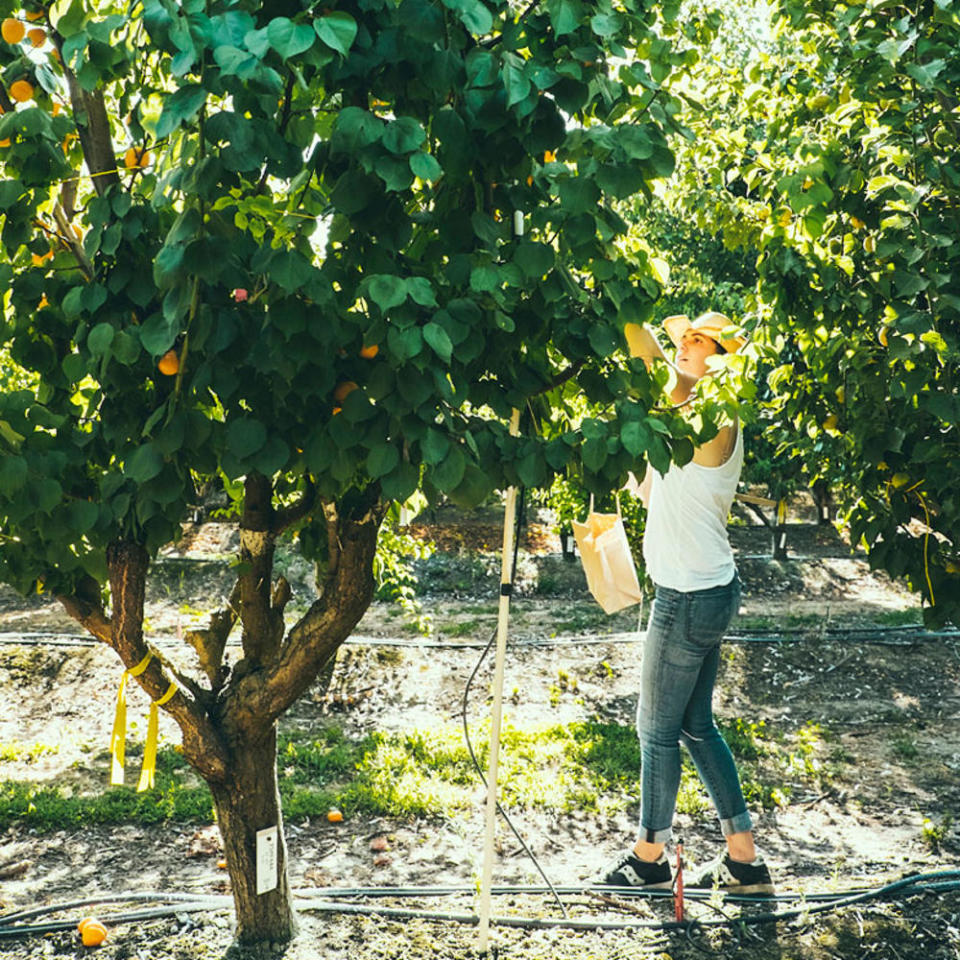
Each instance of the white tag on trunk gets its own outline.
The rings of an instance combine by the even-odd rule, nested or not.
[[[278,883],[278,829],[276,825],[256,832],[256,878],[257,894],[260,895],[277,888]]]

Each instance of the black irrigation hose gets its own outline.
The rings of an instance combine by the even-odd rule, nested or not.
[[[758,628],[736,628],[723,638],[726,643],[782,644],[808,641],[815,631],[817,640],[887,646],[910,646],[922,642],[960,639],[960,630],[953,628],[930,632],[916,624],[896,627],[828,628],[822,632],[804,628],[785,628],[774,630]],[[510,640],[511,648],[634,643],[638,638],[637,630],[604,635],[590,634],[570,634],[541,638],[515,638]],[[409,647],[413,648],[457,650],[482,649],[489,645],[484,641],[455,642],[451,641],[355,635],[345,640],[344,645]],[[36,633],[0,632],[0,645],[87,647],[102,646],[101,642],[88,636],[63,633]],[[153,642],[157,647],[174,646],[177,642],[173,636],[154,638]]]
[[[805,905],[790,910],[711,920],[663,921],[628,920],[582,920],[497,916],[491,917],[491,923],[501,926],[531,929],[561,928],[585,931],[627,929],[644,929],[666,931],[684,930],[688,936],[697,928],[751,926],[800,918],[871,900],[879,900],[895,893],[903,894],[942,893],[960,890],[960,868],[911,875],[877,887],[840,894],[826,893],[747,897],[725,896],[725,900],[762,904],[802,900]],[[0,916],[0,940],[74,929],[76,920],[63,920],[37,924],[14,924],[14,920],[105,903],[157,900],[175,901],[174,905],[120,913],[102,918],[112,925],[181,914],[230,908],[230,897],[214,895],[197,897],[185,894],[134,893],[100,897],[47,906]],[[473,894],[476,887],[341,888],[321,891],[328,901],[311,902],[304,899],[305,891],[294,891],[299,909],[332,913],[373,915],[401,919],[443,920],[475,925],[480,919],[475,913],[455,913],[337,902],[338,897],[369,895],[424,896],[452,893]],[[670,897],[670,891],[646,891],[633,888],[602,888],[604,892],[633,897]],[[492,893],[500,895],[543,893],[545,888],[518,885],[494,887]],[[596,893],[601,887],[560,887],[565,893]],[[713,896],[712,891],[703,891],[702,900]]]

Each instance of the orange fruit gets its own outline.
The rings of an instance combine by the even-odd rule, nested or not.
[[[16,101],[21,102],[25,102],[31,100],[34,94],[34,87],[28,80],[17,80],[11,84],[8,91],[11,98]]]
[[[338,403],[342,403],[348,395],[358,388],[358,383],[348,380],[339,383],[334,390],[333,397]]]
[[[45,30],[39,27],[35,27],[28,31],[27,35],[33,47],[41,47],[46,41],[47,36]]]
[[[851,224],[854,229],[863,229],[866,225],[864,221],[855,216],[851,216],[850,220]]]
[[[82,933],[85,926],[89,923],[93,922],[97,922],[95,917],[91,916],[88,916],[79,921],[77,928],[78,932]]]
[[[44,12],[41,10],[36,10],[24,13],[27,20],[32,22],[36,21],[40,19],[44,16]]]
[[[83,927],[80,932],[83,945],[88,947],[97,946],[103,943],[107,936],[107,931],[103,924],[91,918],[83,923]]]
[[[332,823],[338,823],[343,821],[343,814],[338,808],[331,808],[328,810],[327,817],[328,821]]]
[[[20,21],[14,18],[5,18],[0,26],[0,34],[5,42],[9,44],[17,44],[24,38],[25,32],[24,24]]]
[[[372,359],[377,356],[379,349],[378,344],[364,345],[359,352],[359,357],[366,359]]]
[[[177,353],[173,348],[164,354],[158,363],[158,368],[161,373],[168,376],[173,376],[179,371],[180,361]]]
[[[5,138],[0,141],[0,148],[10,147],[11,142],[10,138]]]
[[[42,266],[45,261],[53,257],[53,251],[49,251],[43,255],[35,254],[37,253],[32,254],[32,264],[37,267]]]
[[[151,161],[151,156],[149,151],[144,148],[140,149],[131,146],[126,152],[124,156],[124,163],[127,169],[142,168],[146,167]]]
[[[878,334],[878,339],[882,346],[887,347],[888,345],[888,326],[882,326]]]
[[[556,161],[556,155],[555,151],[546,150],[544,154],[544,163],[548,163]]]
[[[49,302],[45,294],[42,294],[40,301],[39,300],[37,310],[45,308],[50,306]]]
[[[227,869],[227,862],[225,858],[220,858],[217,862],[218,869]]]

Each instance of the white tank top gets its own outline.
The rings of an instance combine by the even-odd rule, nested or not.
[[[742,429],[737,425],[734,449],[728,460],[720,466],[710,467],[691,462],[681,468],[672,463],[665,476],[649,467],[653,472],[643,544],[643,554],[648,574],[657,585],[684,592],[724,585],[732,580],[736,569],[727,533],[727,520],[739,480],[743,461]]]

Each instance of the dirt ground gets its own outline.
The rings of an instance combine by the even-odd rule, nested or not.
[[[760,721],[782,732],[820,724],[819,761],[830,768],[820,791],[795,791],[781,808],[756,813],[757,835],[780,892],[810,906],[816,894],[877,886],[913,873],[960,868],[960,634],[930,635],[919,629],[915,598],[905,586],[873,572],[828,529],[797,523],[790,530],[791,559],[773,562],[766,530],[747,526],[733,529],[745,591],[740,620],[725,647],[716,703],[718,715]],[[293,945],[270,954],[288,959],[470,957],[477,949],[477,929],[448,920],[380,917],[316,909],[332,887],[461,885],[475,892],[438,900],[421,895],[377,899],[393,909],[470,913],[476,909],[483,840],[483,792],[478,784],[473,813],[452,820],[303,821],[287,824],[292,886],[301,892],[301,935]],[[707,954],[750,958],[960,958],[960,893],[945,888],[765,924],[619,931],[527,930],[494,924],[491,943],[499,956],[521,958],[687,958]],[[475,581],[475,596],[438,594],[423,600],[435,628],[429,640],[410,632],[391,605],[375,603],[341,652],[330,691],[306,696],[283,721],[290,728],[314,729],[333,718],[349,732],[391,731],[459,723],[463,687],[495,623],[494,570]],[[560,558],[543,530],[527,556],[527,588],[515,602],[505,689],[520,691],[506,707],[516,727],[597,717],[631,723],[642,651],[636,638],[637,610],[607,619],[584,593],[577,564]],[[91,755],[91,743],[107,744],[120,668],[111,650],[33,635],[78,633],[54,604],[0,592],[0,743],[57,745],[27,760],[0,759],[0,797],[4,781],[58,782],[86,790],[107,772]],[[0,912],[124,892],[226,894],[215,828],[176,824],[70,828],[40,835],[13,823],[0,838]],[[606,820],[516,811],[514,821],[554,883],[586,884],[632,839],[636,810]],[[165,576],[153,588],[147,613],[158,643],[199,616],[225,584],[219,557],[230,550],[214,530],[200,530],[166,558]],[[231,941],[231,916],[224,910],[119,924],[99,953],[110,960],[182,960],[225,956]],[[588,921],[668,922],[673,904],[643,901],[613,907],[579,891],[565,897],[570,916]],[[62,958],[86,955],[74,932],[5,941],[0,913],[0,958]],[[540,884],[540,878],[509,831],[499,825],[495,883]],[[712,821],[680,815],[677,824],[690,862],[710,857],[722,839]],[[557,917],[557,906],[546,896],[518,893],[494,898],[495,916]],[[488,662],[478,676],[470,719],[482,720],[492,673]],[[691,914],[708,923],[741,907],[693,904]],[[577,696],[552,697],[550,686],[561,671],[577,680]],[[161,735],[176,741],[176,731],[162,718]],[[131,716],[145,707],[131,694]]]

